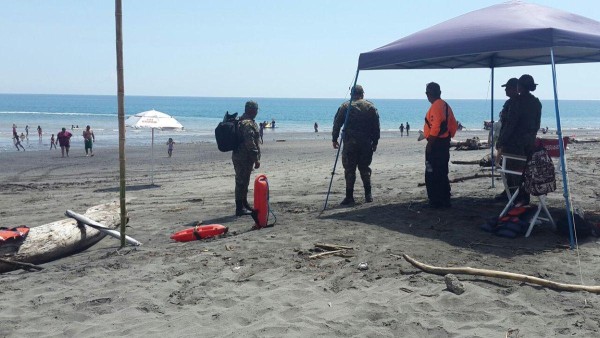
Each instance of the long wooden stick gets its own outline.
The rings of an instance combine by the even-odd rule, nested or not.
[[[561,291],[587,291],[593,293],[600,294],[600,286],[591,286],[567,284],[555,282],[527,275],[513,273],[494,270],[480,269],[468,267],[454,267],[448,268],[431,266],[417,261],[404,253],[403,255],[404,259],[414,266],[426,272],[439,275],[454,274],[463,274],[508,279],[535,284]]]
[[[460,177],[456,178],[449,181],[451,183],[456,183],[472,179],[483,178],[487,178],[492,177],[492,175],[490,174],[475,174],[470,176]],[[425,186],[425,183],[418,183],[418,186]],[[502,177],[499,175],[493,175],[494,178],[495,177]]]
[[[479,164],[480,162],[480,160],[464,161],[460,161],[456,160],[458,161],[451,161],[452,164],[468,165],[473,164]]]
[[[31,270],[37,270],[39,271],[45,269],[42,267],[34,264],[16,261],[13,261],[8,259],[0,258],[0,262],[1,262],[15,266],[24,270],[30,271]]]
[[[324,243],[315,243],[314,246],[317,247],[328,250],[339,250],[343,249],[348,250],[353,250],[353,247],[346,246],[334,244]]]
[[[335,254],[343,252],[345,250],[336,250],[334,251],[330,251],[324,252],[317,254],[315,254],[308,257],[311,259],[318,258],[323,256]]]

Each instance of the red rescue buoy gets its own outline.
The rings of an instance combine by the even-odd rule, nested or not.
[[[209,225],[205,225],[197,226],[180,231],[170,236],[170,238],[176,241],[181,242],[185,242],[203,239],[209,238],[220,235],[228,233],[228,227],[218,224],[211,224]]]
[[[257,213],[257,222],[256,227],[261,228],[266,227],[268,222],[269,210],[269,188],[267,176],[264,174],[260,174],[255,178],[254,185],[254,209]]]
[[[7,228],[3,228],[5,227],[0,228],[0,243],[5,241],[14,240],[24,239],[27,235],[30,229],[26,226],[19,226],[21,227]]]

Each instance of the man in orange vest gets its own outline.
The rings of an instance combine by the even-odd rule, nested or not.
[[[458,127],[455,117],[451,108],[445,101],[441,99],[441,90],[439,84],[431,82],[426,85],[426,94],[431,105],[425,117],[424,135],[427,140],[425,159],[426,167],[425,180],[429,204],[432,208],[444,208],[451,207],[450,198],[450,185],[448,177],[448,165],[450,157],[449,150],[451,137],[453,137]]]

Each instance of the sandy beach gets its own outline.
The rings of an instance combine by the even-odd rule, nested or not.
[[[220,153],[213,143],[177,144],[171,159],[164,144],[155,148],[155,186],[150,186],[150,147],[128,147],[126,158],[130,224],[127,232],[144,246],[116,251],[120,242],[109,237],[82,253],[44,264],[41,272],[16,271],[0,275],[0,314],[5,321],[0,327],[1,337],[104,337],[115,336],[142,337],[312,337],[506,337],[597,337],[600,333],[600,296],[584,292],[560,292],[525,283],[491,278],[459,275],[467,291],[459,296],[447,290],[443,276],[424,273],[397,256],[405,253],[420,261],[437,266],[467,266],[526,274],[565,283],[600,285],[600,247],[595,237],[579,241],[579,251],[567,249],[568,239],[555,234],[548,224],[536,227],[530,238],[505,239],[482,231],[478,226],[501,211],[504,205],[492,198],[503,189],[499,178],[492,189],[490,178],[479,178],[452,184],[452,209],[427,209],[423,170],[425,143],[416,141],[416,133],[401,139],[398,133],[385,132],[373,160],[373,203],[365,204],[360,178],[356,188],[357,206],[338,207],[344,195],[343,168],[337,168],[327,210],[322,211],[336,153],[331,146],[330,133],[277,134],[276,138],[265,138],[260,173],[268,174],[272,207],[277,219],[274,227],[253,231],[251,217],[234,217],[234,174],[230,153]],[[85,157],[83,142],[73,145],[70,158],[60,158],[60,150],[1,153],[0,193],[2,226],[36,226],[64,218],[66,208],[82,213],[89,207],[118,198],[118,149],[97,147],[94,157]],[[570,144],[567,154],[570,188],[574,205],[585,210],[588,221],[600,223],[599,143]],[[230,228],[228,235],[214,240],[176,243],[168,237],[195,221],[224,224]],[[354,247],[347,257],[329,256],[311,260],[317,241]],[[561,178],[557,175],[558,190],[548,196],[550,211],[557,220],[565,215]],[[489,150],[451,151],[451,160],[471,161],[483,158]],[[481,170],[478,165],[450,165],[450,179],[473,175]],[[598,136],[599,131],[580,132],[577,137]],[[486,133],[459,134],[458,139]],[[369,264],[367,270],[357,269],[362,262]]]

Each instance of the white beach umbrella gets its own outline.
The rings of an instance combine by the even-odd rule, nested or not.
[[[154,185],[153,177],[154,171],[154,158],[153,154],[154,138],[154,129],[167,130],[177,130],[183,129],[183,125],[170,115],[154,110],[141,112],[129,117],[125,122],[126,126],[136,128],[150,128],[152,131],[152,145],[151,149],[152,167],[151,181]]]

